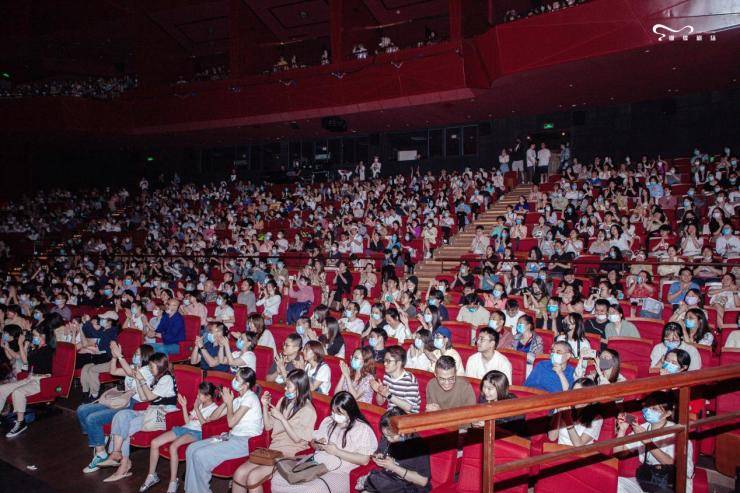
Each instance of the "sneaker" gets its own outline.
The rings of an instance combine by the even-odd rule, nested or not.
[[[108,455],[107,453],[103,456],[95,454],[91,462],[83,469],[83,473],[88,474],[96,471],[100,469],[100,463],[108,459]]]
[[[167,490],[167,493],[177,493],[177,492],[179,485],[179,479],[177,479],[174,481],[169,482]]]
[[[160,480],[157,474],[148,474],[143,485],[139,488],[139,492],[145,492],[151,488],[153,486],[160,482]]]
[[[28,427],[24,421],[15,421],[15,423],[11,430],[6,434],[6,438],[13,438],[19,435],[28,429]]]

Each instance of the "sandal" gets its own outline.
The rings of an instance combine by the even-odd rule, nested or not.
[[[103,482],[114,482],[132,476],[132,471],[128,471],[118,476],[114,474],[103,480]]]

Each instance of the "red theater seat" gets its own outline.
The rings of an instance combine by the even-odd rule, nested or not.
[[[52,363],[52,369],[51,376],[40,380],[40,391],[36,394],[31,395],[27,397],[27,404],[30,405],[44,403],[52,403],[59,397],[68,397],[74,375],[76,359],[76,348],[74,344],[69,343],[59,342],[56,347]],[[28,377],[26,371],[18,374],[17,379],[21,380]],[[6,403],[0,403],[1,408]]]
[[[258,380],[265,380],[269,370],[274,361],[274,353],[272,348],[257,345],[253,350],[256,357],[256,367],[255,372]]]
[[[526,378],[527,357],[525,353],[512,349],[499,349],[498,351],[507,357],[512,366],[512,378],[513,382],[509,382],[513,385],[523,385]]]
[[[577,491],[581,493],[617,492],[618,464],[617,459],[599,460],[599,455],[591,458],[571,457],[563,460],[551,462],[541,465],[534,489],[534,493],[561,493],[565,491]],[[565,446],[549,443],[545,443],[542,450],[546,453],[563,449]]]
[[[650,362],[650,355],[654,345],[652,341],[647,339],[623,337],[613,337],[608,339],[608,347],[615,350],[620,354],[620,361],[635,364],[638,369],[638,376],[645,377],[649,375]]]

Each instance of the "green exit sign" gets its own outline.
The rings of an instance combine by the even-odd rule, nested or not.
[[[547,122],[543,124],[543,129],[547,130],[555,128],[554,127],[554,123],[550,122]]]

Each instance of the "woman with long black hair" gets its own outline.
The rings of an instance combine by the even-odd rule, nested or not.
[[[273,493],[324,493],[328,490],[341,492],[351,491],[350,480],[350,472],[357,467],[368,463],[372,454],[376,451],[378,444],[375,434],[360,410],[355,398],[349,392],[338,392],[332,399],[330,405],[332,412],[321,423],[318,430],[314,432],[314,440],[310,443],[316,450],[315,459],[317,463],[324,464],[329,472],[316,479],[306,483],[291,485],[281,476],[274,475],[271,486]]]
[[[308,376],[303,370],[296,369],[287,374],[285,395],[273,406],[271,392],[264,392],[261,398],[262,411],[265,429],[271,432],[270,449],[282,452],[284,457],[293,457],[299,452],[306,448],[305,442],[311,440],[317,416],[311,400],[310,384]],[[261,483],[272,473],[272,467],[264,466],[249,462],[246,462],[234,472],[232,493],[261,493],[263,489]]]

